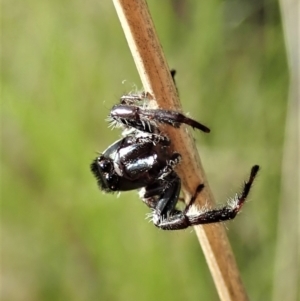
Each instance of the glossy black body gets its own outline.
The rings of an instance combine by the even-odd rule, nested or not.
[[[106,191],[124,191],[137,189],[156,182],[165,166],[168,159],[171,157],[170,150],[164,143],[158,143],[154,144],[151,140],[145,142],[145,137],[137,135],[129,135],[124,138],[117,141],[104,151],[104,153],[98,157],[96,159],[92,165],[92,169],[94,173],[100,176],[99,183],[101,188]]]

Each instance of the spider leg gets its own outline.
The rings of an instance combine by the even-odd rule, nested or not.
[[[179,196],[181,188],[181,183],[180,179],[174,171],[168,178],[170,178],[161,186],[164,187],[162,192],[156,202],[152,208],[153,210],[151,214],[150,214],[152,222],[157,226],[163,221],[172,215],[176,215],[179,211],[175,209]]]
[[[178,165],[180,163],[181,159],[181,155],[178,153],[173,153],[170,159],[166,163],[166,165],[161,171],[157,178],[163,180],[165,180],[173,171],[177,164]]]
[[[175,207],[179,199],[178,196],[176,204],[172,199],[169,199],[170,205],[166,208],[166,200],[162,198],[155,208],[152,214],[152,220],[155,226],[164,230],[175,230],[184,229],[191,226],[187,215],[186,214],[188,210],[193,204],[197,196],[201,191],[204,187],[204,185],[200,184],[197,189],[196,192],[191,199],[189,203],[186,207],[184,211],[177,210]],[[167,210],[167,214],[162,214],[161,206],[165,206],[163,208]]]
[[[174,84],[176,84],[175,81],[176,70],[175,69],[171,69],[170,71],[172,78],[174,82]]]
[[[133,94],[133,93],[121,96],[120,101],[121,104],[136,105],[137,103],[146,99],[151,100],[152,98],[151,94],[147,92],[143,92],[138,94]],[[175,69],[171,69],[170,72],[171,75],[174,83],[176,87],[176,84],[175,79],[176,71]],[[177,90],[177,87],[176,88]]]
[[[142,144],[147,143],[155,144],[153,145],[159,144],[163,146],[170,146],[170,140],[167,136],[156,134],[150,134],[146,133],[148,134],[139,135],[138,137],[132,136],[132,142],[135,143]]]
[[[143,93],[135,94],[128,94],[121,96],[120,100],[120,104],[135,105],[136,105],[140,102],[146,99],[152,99],[151,95],[150,94],[146,92],[141,92]]]
[[[204,132],[209,133],[210,129],[198,122],[178,112],[169,110],[157,109],[144,109],[136,105],[128,104],[120,104],[113,106],[110,115],[111,119],[125,126],[132,127],[145,132],[152,133],[158,131],[156,123],[168,124],[176,128],[179,128],[181,124],[186,124],[194,128],[196,128]]]
[[[260,167],[256,165],[252,167],[248,181],[245,182],[242,192],[236,196],[224,206],[220,208],[210,210],[196,211],[190,209],[198,193],[201,192],[202,188],[198,188],[195,194],[190,203],[184,211],[169,215],[166,219],[153,218],[153,221],[157,227],[166,230],[175,230],[187,228],[187,227],[202,224],[216,223],[233,219],[240,211],[251,189],[254,180]]]
[[[141,189],[139,193],[141,199],[148,207],[152,209],[156,208],[162,211],[162,207],[165,207],[165,199],[171,198],[173,197],[164,196],[167,190],[172,192],[174,185],[178,185],[178,179],[180,187],[180,180],[176,174],[173,170],[178,163],[180,162],[181,158],[180,154],[174,153],[171,157],[171,159],[166,162],[166,166],[162,169],[157,177],[158,181],[155,182]],[[179,193],[176,198],[176,204],[179,197]],[[164,205],[158,205],[161,200]],[[175,205],[171,208],[174,209]],[[180,188],[179,191],[180,194]]]
[[[144,110],[143,114],[144,118],[157,121],[159,123],[168,124],[176,128],[179,128],[181,124],[185,124],[202,131],[206,133],[210,133],[210,129],[204,125],[178,112],[174,111],[159,109],[155,109],[157,110]]]

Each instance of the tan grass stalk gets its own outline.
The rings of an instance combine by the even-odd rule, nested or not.
[[[155,100],[154,106],[166,109],[172,109],[182,111],[177,93],[171,77],[169,69],[156,33],[148,8],[147,3],[143,0],[113,0],[118,15],[142,82],[145,91],[151,93]],[[225,232],[224,225],[220,223],[211,225],[201,226],[194,227],[198,238],[203,250],[219,295],[221,300],[244,301],[248,299],[239,274],[238,268]],[[189,201],[197,186],[201,183],[205,183],[205,189],[199,196],[196,201],[197,206],[203,206],[207,204],[214,207],[215,203],[203,170],[197,149],[190,133],[186,126],[182,126],[180,130],[165,126],[164,130],[171,139],[175,150],[181,154],[183,159],[177,170],[181,178],[184,193],[187,201]]]

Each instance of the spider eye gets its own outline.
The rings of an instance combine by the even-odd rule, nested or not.
[[[101,169],[103,172],[107,172],[111,171],[111,166],[112,166],[110,161],[104,159],[104,160],[99,159],[99,165]]]
[[[106,180],[109,185],[109,187],[112,191],[116,191],[118,188],[119,177],[117,175],[113,174],[107,174],[106,176]]]

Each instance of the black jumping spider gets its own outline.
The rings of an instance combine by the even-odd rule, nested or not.
[[[181,188],[181,181],[174,169],[181,159],[180,153],[172,152],[170,139],[159,131],[159,124],[168,124],[178,129],[182,123],[207,133],[210,131],[207,127],[189,118],[178,112],[159,109],[148,109],[147,104],[147,93],[141,94],[130,94],[121,97],[120,104],[115,105],[111,110],[109,118],[113,126],[120,126],[124,128],[123,137],[110,146],[91,163],[91,170],[96,178],[100,189],[106,192],[125,191],[140,189],[139,195],[145,204],[153,210],[150,216],[153,223],[158,227],[165,230],[172,230],[183,229],[193,225],[215,223],[233,219],[240,210],[248,195],[255,177],[259,169],[258,164],[252,167],[249,178],[244,184],[242,192],[238,194],[223,207],[209,210],[192,210],[192,206],[198,194],[205,186],[200,184],[190,202],[182,212],[176,208]]]

